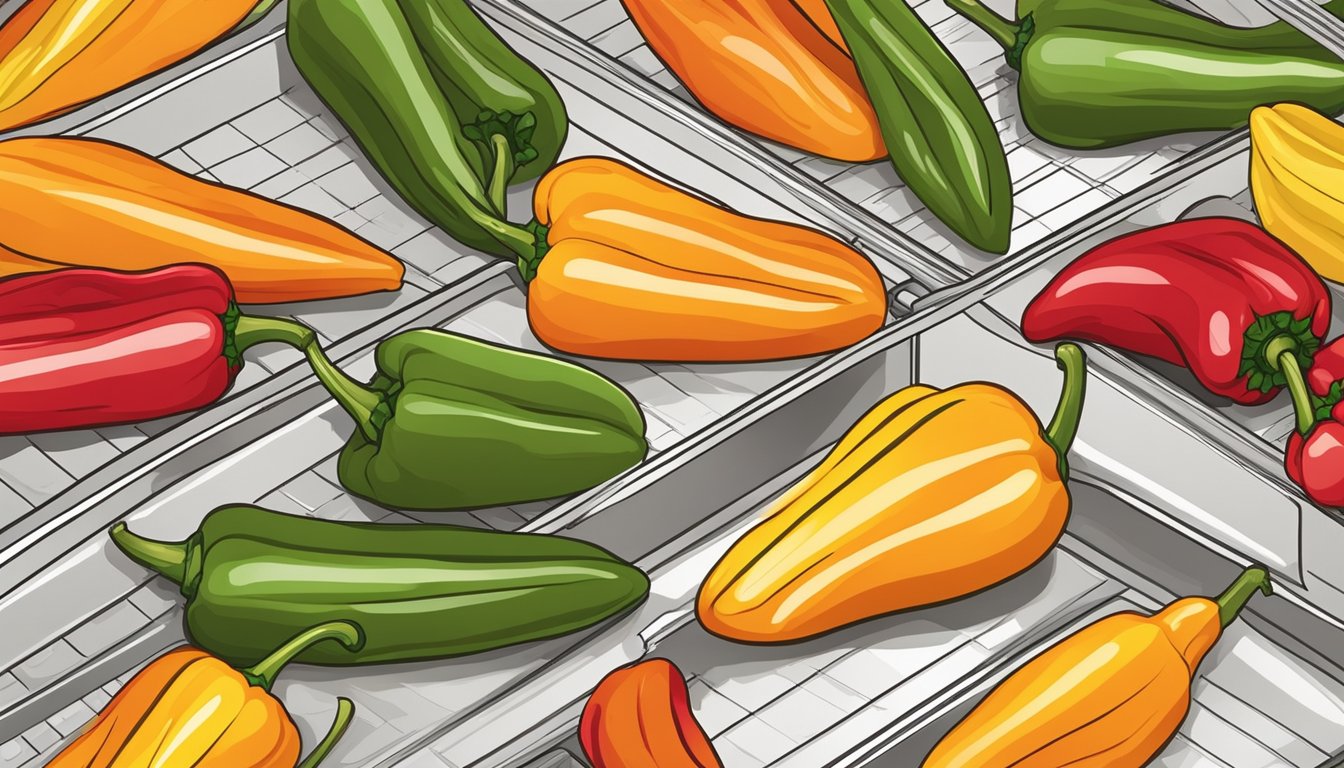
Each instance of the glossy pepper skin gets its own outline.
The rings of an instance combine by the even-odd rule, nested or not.
[[[135,150],[108,142],[82,138],[32,137],[0,141],[0,241],[0,276],[79,266],[141,271],[186,262],[208,264],[226,273],[242,304],[288,302],[341,297],[399,289],[404,269],[399,260],[327,220],[247,192],[196,179]]]
[[[431,73],[466,136],[478,145],[485,163],[485,179],[497,212],[505,213],[504,192],[508,185],[536,179],[556,162],[568,131],[568,117],[562,100],[547,77],[507,46],[464,0],[427,0],[399,4]]]
[[[589,156],[568,161],[548,172],[535,189],[534,207],[548,246],[528,290],[528,314],[532,329],[541,341],[559,350],[592,357],[645,360],[710,361],[764,360],[811,355],[855,344],[881,327],[886,315],[885,289],[876,268],[862,255],[837,240],[808,228],[751,218],[723,209],[655,180],[617,161]]]
[[[186,600],[186,626],[193,642],[234,664],[253,664],[275,645],[312,622],[344,617],[359,624],[366,641],[350,652],[332,644],[314,645],[295,656],[300,662],[337,666],[435,659],[490,650],[578,631],[631,609],[645,598],[650,582],[640,570],[591,544],[558,536],[499,532],[443,525],[345,523],[293,516],[245,505],[232,505],[213,510],[185,542],[157,542],[133,534],[121,523],[111,530],[112,541],[129,557],[180,585]]]
[[[702,583],[697,602],[697,617],[709,632],[739,642],[778,643],[807,639],[873,617],[948,601],[983,590],[1019,574],[1043,558],[1061,535],[1070,512],[1066,456],[1080,419],[1085,383],[1084,359],[1078,346],[1062,344],[1056,354],[1066,379],[1055,418],[1047,429],[1015,394],[992,384],[970,383],[942,390],[915,384],[885,398],[853,425],[817,468],[771,505],[765,519],[731,547]]]
[[[1344,401],[1344,339],[1337,339],[1318,350],[1306,377],[1306,388],[1301,391],[1292,391],[1294,409],[1297,416],[1297,427],[1289,436],[1285,454],[1285,469],[1288,476],[1314,503],[1329,507],[1344,507]]]
[[[207,4],[187,0],[33,0],[22,5],[0,28],[0,132],[59,116],[188,58],[244,23],[259,5],[269,8],[271,0],[213,0]]]
[[[1208,391],[1246,405],[1270,401],[1284,385],[1298,387],[1330,322],[1330,296],[1320,278],[1296,254],[1256,226],[1238,219],[1214,217],[1180,221],[1117,237],[1092,249],[1063,269],[1029,305],[1022,319],[1023,336],[1036,343],[1067,338],[1094,342],[1187,367]]]
[[[1008,251],[1012,221],[1012,187],[1006,154],[984,102],[965,73],[925,23],[907,3],[884,0],[826,0],[856,64],[864,87],[874,106],[891,161],[903,181],[938,219],[973,246],[1000,255]]]
[[[143,768],[147,766],[192,766],[200,768],[314,768],[324,759],[345,731],[354,712],[350,700],[339,698],[336,719],[330,731],[301,764],[299,731],[278,699],[269,693],[276,675],[297,653],[309,647],[355,649],[362,642],[358,626],[340,621],[312,626],[291,637],[251,668],[235,670],[219,659],[191,646],[177,648],[152,662],[125,685],[85,731],[50,762],[47,768]]]
[[[1098,149],[1189,131],[1229,130],[1245,126],[1252,108],[1281,100],[1301,102],[1334,114],[1344,108],[1344,61],[1282,21],[1262,28],[1233,28],[1151,0],[1135,0],[1099,4],[1091,0],[1039,0],[1019,3],[1018,22],[1002,20],[978,0],[948,0],[948,5],[976,23],[1005,48],[1008,64],[1019,70],[1018,91],[1022,117],[1032,133],[1050,143],[1069,148]],[[1339,15],[1341,4],[1336,1],[1328,9]]]
[[[223,274],[207,266],[186,264],[133,273],[86,269],[73,269],[0,278],[0,435],[103,426],[142,421],[201,408],[219,399],[230,387],[243,364],[242,353],[255,343],[280,340],[300,348],[313,338],[311,330],[290,320],[242,316],[234,302],[233,291]]]
[[[1270,580],[1264,568],[1250,568],[1218,598],[1190,597],[1177,600],[1152,617],[1127,611],[1106,617],[1069,636],[1027,663],[1000,684],[934,748],[922,768],[1138,768],[1149,764],[1175,733],[1189,710],[1191,681],[1202,660],[1257,589],[1270,594]]]
[[[579,738],[585,755],[594,768],[720,768],[721,763],[709,739],[691,711],[687,685],[682,674],[673,663],[665,659],[654,658],[616,669],[605,677],[590,696],[582,714]]]
[[[287,46],[300,74],[343,125],[379,172],[410,206],[462,244],[500,257],[531,250],[534,240],[527,232],[506,224],[491,197],[484,158],[479,147],[466,136],[457,116],[434,77],[407,18],[404,4],[391,0],[295,0],[288,4]],[[428,17],[429,8],[419,10]]]
[[[726,3],[713,0],[685,0],[673,3],[662,0],[622,0],[623,5],[652,50],[704,108],[729,124],[753,134],[818,155],[848,162],[866,162],[886,156],[880,128],[854,65],[843,50],[816,25],[790,0],[741,0]],[[813,2],[814,19],[821,16]]]
[[[548,499],[592,488],[640,462],[647,452],[642,414],[630,396],[610,380],[576,364],[437,330],[419,329],[399,333],[379,343],[375,352],[377,374],[367,387],[354,381],[328,362],[315,344],[306,349],[317,376],[358,425],[338,459],[338,478],[350,492],[384,505],[409,509],[466,509]]]

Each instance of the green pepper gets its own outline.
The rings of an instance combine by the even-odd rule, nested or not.
[[[252,665],[302,629],[338,618],[356,622],[364,631],[365,645],[353,652],[334,644],[314,644],[296,657],[299,662],[335,666],[434,659],[485,651],[574,632],[628,611],[646,598],[650,582],[638,568],[589,543],[553,535],[496,532],[444,525],[336,522],[279,513],[248,505],[230,505],[213,510],[185,542],[159,542],[136,535],[120,522],[110,530],[114,543],[132,559],[179,584],[186,599],[185,625],[193,643],[237,666]]]
[[[919,16],[901,0],[826,0],[856,65],[860,78],[876,111],[883,138],[898,174],[930,211],[970,244],[989,252],[1001,254],[1008,250],[1012,221],[1012,187],[1006,155],[987,110],[968,77]]]
[[[1267,103],[1293,100],[1332,114],[1344,108],[1344,61],[1283,21],[1257,28],[1235,28],[1150,0],[1099,3],[1094,0],[1025,0],[1018,5],[1018,22],[1012,23],[996,15],[977,0],[946,0],[951,7],[977,24],[1005,48],[1007,63],[1020,71],[1018,86],[1021,113],[1028,130],[1045,141],[1066,148],[1099,149],[1190,131],[1232,130],[1246,125],[1252,108]],[[1326,9],[1339,14],[1340,0],[1333,0]]]
[[[352,493],[388,506],[412,509],[464,509],[548,499],[592,488],[641,461],[647,452],[642,414],[626,392],[605,377],[572,363],[429,328],[402,332],[380,342],[375,351],[377,372],[369,386],[360,385],[330,363],[315,343],[307,346],[307,355],[319,379],[359,425],[338,457],[338,479]]]
[[[291,0],[288,4],[287,44],[297,70],[346,128],[367,157],[409,205],[461,243],[498,257],[535,252],[535,235],[505,222],[486,186],[485,159],[479,147],[467,138],[431,73],[401,8],[395,0]]]
[[[504,193],[508,185],[536,179],[557,161],[568,130],[568,119],[563,102],[550,81],[541,72],[519,56],[462,0],[419,0],[400,4],[433,76],[461,125],[465,136],[479,144],[487,163],[489,192],[498,214],[506,214]]]

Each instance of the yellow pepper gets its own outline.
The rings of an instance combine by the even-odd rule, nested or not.
[[[84,732],[49,763],[48,768],[293,768],[301,753],[298,731],[279,701],[269,693],[277,673],[293,657],[315,643],[335,639],[353,651],[363,644],[362,632],[349,622],[329,622],[302,632],[255,666],[238,671],[211,655],[189,646],[176,649],[153,661],[126,684]],[[299,768],[311,768],[319,764],[345,731],[353,714],[353,703],[341,697],[333,727]]]
[[[875,616],[956,599],[1004,581],[1039,561],[1061,536],[1070,508],[1065,456],[1076,432],[1084,394],[1084,357],[1076,344],[1060,344],[1055,353],[1065,376],[1059,408],[1046,431],[1026,404],[1006,389],[987,383],[967,383],[942,391],[918,384],[887,397],[850,428],[822,464],[777,501],[763,522],[743,536],[711,571],[698,596],[698,618],[709,631],[732,640],[764,643],[800,640]]]
[[[1101,619],[1049,648],[1005,680],[937,745],[923,764],[924,768],[1137,768],[1146,765],[1172,737],[1189,710],[1191,677],[1205,656],[1257,589],[1271,594],[1267,571],[1259,567],[1247,569],[1219,598],[1189,597],[1173,602],[1153,617],[1127,611]]]

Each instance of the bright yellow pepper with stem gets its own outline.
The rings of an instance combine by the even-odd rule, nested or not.
[[[279,701],[269,693],[278,672],[292,658],[315,643],[334,639],[353,651],[363,644],[362,631],[352,623],[340,621],[318,625],[295,636],[272,654],[248,669],[236,670],[211,655],[189,646],[178,648],[153,661],[125,685],[85,731],[49,763],[47,768],[296,768],[300,752],[299,732]],[[333,727],[298,768],[316,767],[342,736],[353,714],[353,703],[341,697]]]

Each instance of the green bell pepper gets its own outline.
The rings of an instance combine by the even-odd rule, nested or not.
[[[375,352],[377,373],[368,387],[357,383],[329,362],[315,343],[306,347],[309,360],[322,383],[359,425],[338,457],[338,478],[350,492],[385,505],[410,509],[464,509],[548,499],[588,489],[639,463],[647,453],[642,413],[626,392],[601,375],[575,364],[432,329],[401,332],[379,343]]]
[[[1011,180],[1006,155],[987,109],[965,73],[918,15],[902,0],[826,0],[850,52],[875,111],[891,161],[904,182],[938,219],[975,247],[998,255],[1008,251],[1013,215]]]
[[[445,525],[336,522],[284,514],[248,505],[232,505],[213,510],[185,542],[160,542],[137,536],[120,522],[111,529],[112,540],[127,556],[178,584],[186,600],[185,623],[193,643],[239,667],[253,664],[298,632],[314,624],[337,620],[355,621],[364,631],[365,644],[353,652],[332,644],[315,644],[296,656],[298,662],[336,666],[434,659],[486,651],[575,632],[632,609],[646,598],[650,581],[638,568],[587,542],[551,535],[495,532]]]
[[[1283,21],[1258,28],[1235,28],[1150,0],[1099,2],[1095,0],[1025,0],[1018,5],[1018,22],[1005,21],[976,0],[946,0],[951,7],[977,24],[1005,48],[1007,63],[1020,71],[1018,86],[1021,114],[1030,132],[1054,145],[1078,149],[1099,149],[1190,131],[1232,130],[1246,125],[1252,108],[1266,103],[1297,101],[1334,115],[1344,107],[1344,61]],[[1339,15],[1341,0],[1333,0],[1326,8]]]

